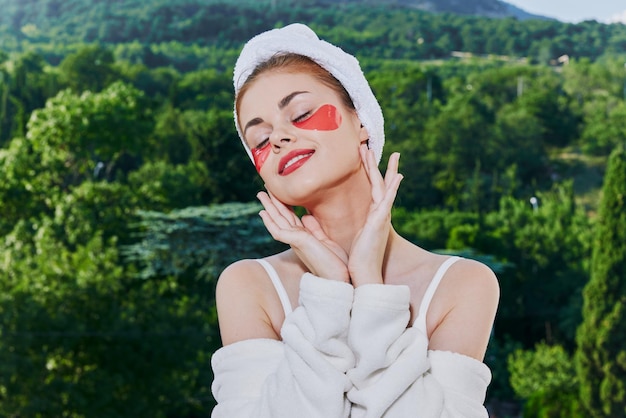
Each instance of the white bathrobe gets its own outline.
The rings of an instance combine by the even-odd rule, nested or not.
[[[282,341],[259,339],[241,341],[219,349],[211,358],[215,377],[212,388],[217,403],[211,418],[424,418],[447,417],[487,418],[488,414],[483,405],[491,374],[487,366],[473,358],[450,352],[428,350],[428,341],[424,328],[417,326],[409,327],[409,287],[393,285],[364,285],[355,290],[350,284],[319,278],[307,272],[302,278],[298,307],[287,316],[281,330]]]

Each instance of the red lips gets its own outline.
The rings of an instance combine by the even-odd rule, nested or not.
[[[313,155],[315,151],[311,149],[298,149],[290,152],[281,159],[278,166],[278,174],[284,176],[290,174],[307,162],[309,158]]]

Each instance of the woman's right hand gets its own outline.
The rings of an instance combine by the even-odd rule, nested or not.
[[[348,269],[348,256],[343,249],[326,235],[315,218],[310,215],[305,215],[301,218],[269,192],[258,192],[257,197],[265,208],[259,213],[268,231],[274,239],[289,245],[311,273],[319,277],[351,283]]]

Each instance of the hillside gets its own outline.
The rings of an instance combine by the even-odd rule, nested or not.
[[[526,13],[498,0],[475,0],[463,2],[455,0],[380,0],[374,1],[338,0],[268,0],[262,1],[240,0],[227,2],[212,0],[127,0],[114,2],[94,0],[0,0],[0,51],[38,50],[50,63],[57,63],[80,43],[125,44],[141,45],[146,48],[173,42],[210,48],[236,50],[253,35],[273,27],[296,21],[311,25],[325,38],[342,46],[357,56],[390,59],[423,60],[450,58],[452,51],[463,51],[478,55],[492,55],[529,58],[532,62],[547,63],[563,55],[596,59],[606,54],[624,53],[626,49],[626,25],[607,25],[596,22],[584,22],[577,25],[542,19],[519,20]]]
[[[533,15],[501,0],[367,0],[268,0],[263,1],[237,0],[226,1],[220,0],[175,0],[171,1],[155,0],[144,1],[134,0],[116,1],[112,8],[110,2],[95,0],[67,0],[63,2],[56,0],[0,0],[0,27],[9,28],[19,31],[24,25],[33,24],[37,27],[46,20],[53,22],[58,19],[66,19],[71,15],[81,15],[102,12],[103,16],[130,17],[143,15],[146,10],[170,6],[176,7],[181,6],[188,11],[192,12],[202,7],[210,7],[215,4],[225,4],[238,7],[247,7],[254,6],[273,10],[305,6],[309,7],[333,5],[340,7],[350,6],[387,7],[397,7],[421,10],[430,12],[480,16],[494,18],[512,17],[522,20],[535,18],[546,19],[542,16]]]
[[[500,0],[467,0],[465,1],[453,0],[354,0],[318,0],[331,4],[343,4],[352,3],[378,5],[397,5],[409,8],[415,8],[421,10],[438,13],[448,13],[464,15],[470,15],[494,18],[500,18],[513,17],[520,20],[533,19],[549,19],[545,17],[529,13],[515,6]]]

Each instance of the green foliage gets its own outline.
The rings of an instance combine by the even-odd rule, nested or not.
[[[87,92],[77,95],[66,90],[49,101],[44,109],[34,113],[29,124],[29,137],[49,137],[50,145],[62,145],[62,137],[68,137],[66,146],[77,149],[76,154],[81,156],[90,153],[109,160],[122,149],[136,153],[141,144],[141,132],[149,131],[150,126],[149,121],[141,102],[142,92],[122,83],[118,82],[100,93]],[[118,126],[119,131],[105,132]]]
[[[581,292],[587,278],[591,228],[588,217],[576,206],[570,183],[549,193],[537,193],[538,205],[537,209],[527,202],[508,198],[502,199],[499,211],[486,215],[481,232],[473,243],[467,241],[466,245],[505,260],[514,267],[500,274],[501,298],[497,325],[520,341],[533,342],[545,340],[549,343],[559,342],[569,348],[573,345],[575,329],[580,320]],[[523,323],[523,327],[514,327],[519,320]]]
[[[193,42],[208,46],[220,45],[227,48],[236,48],[253,35],[276,25],[297,21],[309,24],[321,31],[324,37],[361,56],[373,56],[398,59],[427,59],[448,57],[452,51],[464,51],[473,53],[531,57],[535,62],[548,63],[565,54],[595,59],[608,52],[622,52],[626,31],[622,24],[606,25],[593,21],[575,25],[549,20],[517,20],[513,18],[501,19],[446,13],[429,13],[404,2],[374,1],[364,8],[361,2],[335,2],[330,8],[327,1],[296,2],[272,8],[272,2],[175,0],[126,1],[122,3],[96,2],[85,0],[69,0],[59,3],[42,0],[0,0],[0,33],[0,48],[18,48],[24,45],[56,45],[47,52],[56,58],[71,44],[99,42],[103,44],[138,43],[145,45],[173,42],[183,45]],[[439,2],[435,2],[437,11],[463,13],[479,10],[493,14],[495,8],[502,12],[503,6],[497,2]],[[161,65],[162,55],[139,51],[146,63]],[[191,63],[178,59],[177,68],[189,70]],[[196,69],[202,60],[195,60],[191,67]]]
[[[572,104],[573,111],[580,115],[583,122],[582,131],[577,143],[585,153],[596,155],[608,155],[618,144],[622,144],[626,139],[626,134],[623,127],[624,109],[624,99],[626,99],[626,74],[624,68],[624,58],[617,56],[603,58],[601,62],[593,63],[587,59],[575,60],[563,69],[564,77],[564,90],[577,101]]]
[[[116,82],[101,92],[95,93],[88,91],[78,95],[66,89],[48,101],[45,108],[34,112],[29,120],[27,137],[34,153],[39,156],[40,169],[56,173],[57,177],[49,180],[48,187],[66,187],[91,177],[114,179],[117,175],[124,174],[135,166],[140,155],[146,151],[147,138],[151,131],[153,122],[149,109],[144,106],[142,92],[121,82]]]
[[[595,221],[576,204],[581,186],[564,180],[582,177],[586,171],[563,157],[586,161],[579,151],[604,157],[624,139],[624,26],[586,22],[578,25],[429,13],[395,4],[362,6],[359,1],[321,7],[313,0],[270,9],[270,2],[170,0],[107,2],[31,0],[0,0],[0,57],[0,267],[0,416],[205,416],[211,411],[209,355],[219,346],[213,299],[215,279],[223,267],[238,258],[263,256],[285,248],[270,238],[257,215],[260,206],[249,203],[262,185],[233,128],[231,73],[242,42],[260,31],[295,21],[311,24],[321,36],[358,55],[385,114],[386,156],[400,150],[404,177],[392,219],[399,233],[429,250],[457,254],[485,262],[497,273],[501,287],[501,302],[486,360],[493,372],[490,399],[514,400],[506,360],[509,353],[547,340],[547,345],[519,354],[515,364],[534,370],[530,360],[570,373],[563,352],[575,349],[575,330],[581,321],[582,289],[588,279],[589,265]],[[597,353],[594,347],[618,347],[621,302],[613,291],[608,297],[590,285],[587,302],[589,339],[578,362],[591,378],[577,376],[582,385],[612,375],[583,394],[619,400],[623,355]],[[548,417],[576,416],[577,396],[570,388],[560,393],[553,384],[526,391],[525,415]],[[565,52],[576,59],[557,69],[544,65]],[[449,59],[453,49],[474,53],[470,59]],[[616,259],[605,255],[600,265],[613,266]],[[534,195],[539,201],[535,210],[528,199]],[[614,237],[603,228],[602,239]],[[586,196],[591,212],[597,206]],[[479,54],[508,55],[488,58]]]
[[[459,70],[442,84],[439,78],[444,69],[433,69],[427,75],[420,71],[406,70],[403,74],[392,70],[388,72],[375,70],[372,83],[387,111],[386,134],[389,148],[401,152],[410,165],[400,167],[406,177],[426,179],[424,181],[407,183],[399,192],[398,204],[407,208],[437,206],[479,213],[496,209],[501,197],[528,194],[531,184],[543,189],[549,188],[554,180],[552,163],[549,156],[553,148],[573,144],[577,140],[579,119],[570,96],[562,91],[563,78],[548,69],[530,66],[509,66],[470,71],[465,75]],[[402,77],[409,77],[414,82],[404,81]]]
[[[42,178],[33,177],[34,168],[38,167],[39,161],[32,151],[29,141],[22,138],[14,138],[7,149],[0,149],[0,190],[0,230],[3,236],[10,231],[19,220],[51,212],[51,199],[57,199],[57,193],[47,186],[48,178],[56,173],[42,172]]]
[[[124,262],[118,254],[115,237],[105,241],[97,227],[111,231],[121,229],[102,218],[98,221],[86,220],[84,215],[99,213],[77,203],[91,196],[94,188],[115,190],[114,185],[86,183],[73,191],[77,197],[62,203],[54,220],[45,218],[36,223],[21,221],[4,240],[0,268],[0,285],[3,296],[0,301],[2,339],[0,350],[5,361],[0,369],[0,411],[1,415],[98,417],[115,416],[195,416],[209,413],[213,403],[209,389],[211,378],[208,362],[211,354],[219,345],[213,299],[215,279],[225,265],[242,256],[258,257],[281,249],[266,232],[258,215],[259,205],[237,204],[183,209],[169,213],[141,212],[141,241],[126,248]],[[139,274],[130,262],[137,262],[143,268]],[[103,197],[109,204],[117,199],[109,195]],[[63,243],[67,240],[75,244],[70,248]],[[64,237],[67,231],[75,235]]]
[[[398,209],[394,210],[393,218],[398,232],[427,249],[434,250],[445,248],[447,252],[467,253],[470,259],[482,254],[488,254],[493,257],[486,264],[498,266],[498,273],[501,289],[501,300],[496,323],[496,335],[501,338],[508,334],[518,341],[533,344],[541,340],[560,343],[571,349],[574,345],[575,330],[580,321],[581,293],[587,277],[591,229],[590,220],[575,204],[570,183],[547,193],[537,193],[538,206],[535,210],[530,203],[509,197],[501,198],[499,210],[489,212],[481,216],[475,213],[435,210],[414,212]]]
[[[105,241],[115,238],[117,243],[126,243],[131,239],[128,224],[129,220],[134,219],[137,208],[146,204],[137,193],[127,186],[116,182],[111,183],[86,181],[71,190],[71,192],[60,195],[53,208],[53,217],[57,235],[60,241],[73,250],[77,246],[89,241],[95,235],[100,234]]]
[[[215,330],[215,317],[211,310],[211,285],[171,278],[149,281],[132,279],[132,268],[124,266],[118,256],[115,239],[104,241],[98,232],[90,240],[70,251],[55,236],[55,227],[48,219],[37,223],[20,222],[2,244],[2,262],[0,266],[0,327],[2,334],[0,350],[3,361],[0,367],[0,416],[61,416],[84,417],[141,416],[166,417],[175,411],[178,417],[209,412],[213,402],[209,393],[211,377],[208,368],[198,368],[197,364],[206,364],[212,351],[219,343]]]
[[[26,219],[44,214],[51,215],[55,204],[65,192],[87,180],[113,179],[133,169],[142,155],[149,156],[146,151],[147,138],[151,131],[153,123],[148,109],[142,107],[142,94],[137,90],[118,81],[100,93],[85,92],[79,96],[66,89],[47,102],[46,107],[35,111],[29,120],[26,138],[14,138],[6,149],[0,149],[0,162],[2,166],[0,173],[0,208],[2,231],[6,232],[20,219]]]
[[[209,169],[209,180],[212,185],[211,196],[204,200],[212,203],[238,201],[250,201],[255,199],[255,194],[262,186],[260,179],[254,168],[233,128],[233,117],[231,109],[227,110],[210,108],[208,111],[188,110],[181,115],[181,121],[184,127],[183,131],[191,150],[190,160],[202,162]]]
[[[84,46],[78,51],[69,55],[60,63],[59,68],[63,77],[63,82],[76,93],[80,93],[84,91],[99,92],[110,84],[119,77],[113,66],[114,62],[114,57],[111,51],[94,44],[93,46]]]
[[[576,354],[576,364],[581,385],[580,398],[589,415],[593,417],[607,417],[622,416],[626,414],[626,351],[623,337],[626,331],[626,255],[626,151],[622,148],[616,148],[610,157],[603,187],[603,192],[598,221],[594,237],[594,249],[592,257],[591,277],[584,290],[583,320],[577,332],[578,350]]]
[[[569,354],[559,345],[550,346],[544,343],[538,343],[533,350],[517,350],[508,356],[508,366],[511,385],[517,395],[527,401],[524,408],[524,417],[533,418],[565,418],[584,417],[577,400],[579,383],[576,377],[575,367]]]
[[[600,155],[606,155],[620,144],[626,143],[626,127],[623,122],[626,120],[626,104],[623,100],[612,98],[605,98],[585,104],[585,113],[586,119],[585,128],[581,136],[581,143],[585,152],[589,154]]]
[[[232,80],[230,75],[212,70],[203,70],[186,73],[177,84],[176,88],[176,92],[173,99],[173,105],[181,110],[196,109],[225,109],[231,107],[234,99],[232,84]]]
[[[43,107],[47,99],[58,92],[61,88],[57,73],[49,71],[43,56],[33,51],[27,51],[13,60],[0,63],[0,144],[4,144],[13,136],[24,136],[28,118],[33,110]]]
[[[179,276],[192,268],[198,270],[199,278],[217,277],[221,270],[238,259],[263,257],[284,249],[284,245],[274,242],[258,216],[258,212],[262,207],[258,204],[232,203],[203,207],[191,207],[173,211],[168,214],[152,211],[139,211],[140,219],[136,226],[140,231],[141,240],[124,248],[124,255],[131,262],[139,263],[141,267],[140,277],[147,278],[163,275]]]
[[[447,242],[452,230],[458,227],[478,224],[479,218],[477,214],[465,212],[454,212],[446,210],[440,210],[408,211],[403,208],[396,208],[392,214],[396,230],[403,236],[424,248],[431,250],[446,248],[462,249],[464,246],[448,247]]]
[[[200,205],[203,201],[202,197],[205,191],[213,188],[207,184],[210,180],[209,173],[205,165],[200,162],[193,162],[183,165],[173,165],[160,161],[155,162],[146,162],[137,170],[129,174],[128,179],[129,186],[132,190],[134,195],[141,203],[141,207],[148,208],[157,211],[167,211],[177,208]]]
[[[497,338],[492,338],[489,343],[485,357],[484,362],[490,368],[492,375],[492,379],[488,389],[488,398],[499,400],[516,400],[515,392],[513,390],[510,383],[510,372],[508,366],[508,359],[510,355],[521,347],[521,343],[512,339],[507,334],[503,337]]]

